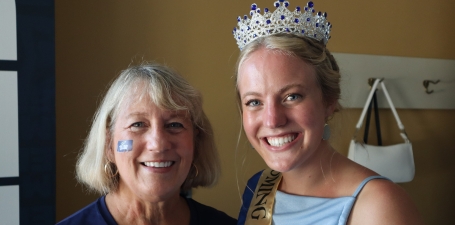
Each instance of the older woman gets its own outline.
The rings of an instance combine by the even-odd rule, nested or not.
[[[250,13],[251,17],[238,17],[239,28],[234,29],[234,35],[241,52],[238,60],[236,82],[239,101],[245,133],[251,144],[271,169],[261,171],[250,179],[245,189],[238,224],[369,224],[418,224],[422,223],[416,208],[404,190],[387,179],[339,154],[328,142],[329,132],[327,121],[341,108],[338,102],[340,95],[340,73],[336,62],[325,45],[330,37],[331,24],[326,21],[327,14],[320,13],[314,14],[314,3],[309,1],[306,7],[297,9],[292,12],[287,9],[289,2],[281,0],[275,2],[276,11],[272,12],[265,8],[263,16],[259,8],[253,3]]]
[[[220,171],[219,161],[214,142],[211,125],[203,111],[201,95],[180,76],[169,69],[159,65],[142,65],[129,68],[123,71],[110,87],[95,116],[90,133],[77,163],[77,177],[80,182],[102,195],[99,199],[58,224],[185,224],[235,224],[236,220],[222,212],[199,203],[183,194],[198,186],[211,186],[217,181]]]

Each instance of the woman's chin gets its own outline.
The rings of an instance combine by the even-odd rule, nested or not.
[[[267,166],[271,169],[275,171],[281,172],[282,173],[287,172],[292,169],[292,168],[289,163],[277,162],[266,162]]]

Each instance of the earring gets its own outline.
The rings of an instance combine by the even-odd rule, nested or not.
[[[104,166],[104,170],[106,174],[110,177],[116,177],[114,176],[118,175],[119,172],[117,168],[116,167],[116,171],[115,174],[112,174],[112,169],[110,165],[112,163],[108,161]]]
[[[331,134],[329,125],[327,124],[324,125],[322,140],[327,140],[329,139]]]
[[[198,175],[198,168],[197,167],[193,162],[192,165],[195,169],[196,171],[196,175],[190,179],[195,179]]]

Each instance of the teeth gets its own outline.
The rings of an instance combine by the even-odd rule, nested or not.
[[[277,147],[283,146],[283,145],[291,142],[295,139],[295,135],[286,135],[288,136],[280,137],[271,137],[267,138],[268,143],[272,146]]]
[[[160,168],[167,167],[171,166],[172,162],[170,161],[166,162],[144,162],[144,164],[148,167],[155,167]]]

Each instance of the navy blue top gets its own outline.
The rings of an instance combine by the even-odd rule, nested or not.
[[[102,196],[94,202],[58,223],[56,225],[76,225],[80,224],[89,225],[118,225],[110,213],[105,202],[105,196]],[[221,225],[233,225],[237,223],[237,221],[223,212],[211,207],[202,204],[190,198],[185,198],[189,207],[190,211],[190,225],[210,225],[214,224]]]
[[[368,182],[373,179],[388,179],[381,176],[370,176],[361,182],[352,196],[345,196],[334,198],[326,198],[307,196],[302,196],[287,194],[283,192],[277,191],[275,198],[275,201],[272,218],[272,225],[276,224],[299,225],[313,224],[336,225],[345,225],[347,222],[352,208],[359,193]],[[259,179],[262,173],[262,171],[253,176],[248,182],[243,195],[243,203],[240,211],[238,223],[239,225],[243,225],[246,219],[246,215]]]

